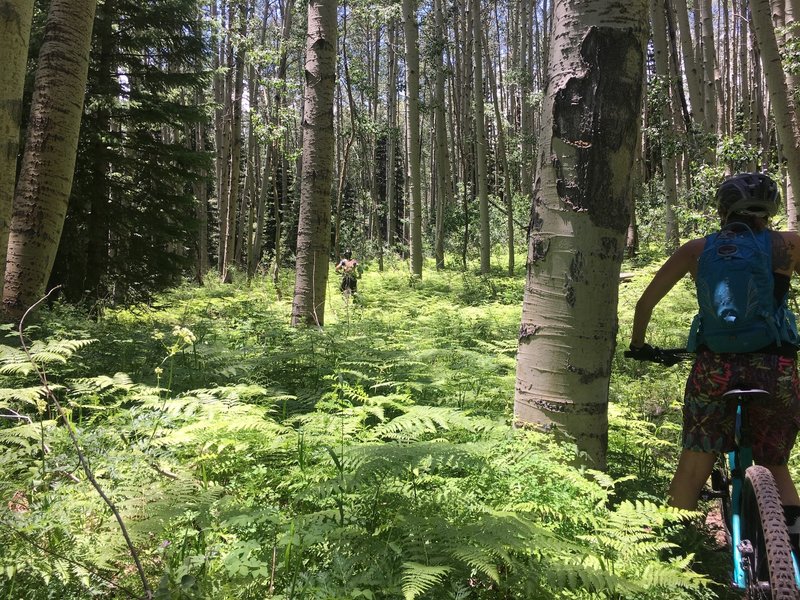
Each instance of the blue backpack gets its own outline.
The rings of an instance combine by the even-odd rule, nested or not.
[[[754,232],[743,223],[734,223],[707,237],[705,247],[698,261],[696,284],[699,312],[693,321],[687,346],[691,352],[704,345],[715,353],[739,353],[754,352],[774,344],[779,347],[783,341],[797,346],[799,337],[793,313],[788,310],[785,296],[779,304],[774,297],[774,280],[772,268],[772,243],[770,231]]]

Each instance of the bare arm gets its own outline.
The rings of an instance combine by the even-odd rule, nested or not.
[[[643,346],[645,342],[645,334],[654,308],[658,303],[674,286],[680,279],[690,272],[694,272],[698,258],[705,244],[705,240],[701,238],[688,242],[679,248],[660,268],[638,301],[635,310],[630,345],[636,348]]]

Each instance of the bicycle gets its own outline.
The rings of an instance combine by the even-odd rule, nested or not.
[[[703,492],[701,498],[705,500],[719,499],[727,536],[731,546],[732,587],[745,593],[747,599],[797,600],[800,596],[800,569],[792,549],[776,483],[770,471],[765,467],[753,464],[751,440],[747,415],[751,403],[768,401],[770,394],[762,389],[729,389],[722,397],[736,403],[735,448],[718,458],[711,475],[711,489]],[[653,352],[624,352],[627,357],[671,366],[695,356],[684,349],[666,349],[647,347]]]

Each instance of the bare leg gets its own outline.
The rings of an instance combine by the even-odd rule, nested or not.
[[[669,489],[669,504],[677,508],[692,510],[696,510],[700,494],[713,469],[716,458],[716,454],[684,449],[681,454],[677,468]]]

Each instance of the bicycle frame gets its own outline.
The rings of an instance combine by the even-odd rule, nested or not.
[[[738,590],[747,590],[747,584],[741,545],[742,539],[742,494],[746,469],[754,464],[747,420],[747,407],[744,400],[750,398],[768,396],[761,390],[733,390],[724,394],[735,397],[737,401],[737,406],[735,430],[735,449],[727,453],[727,462],[730,474],[730,485],[731,520],[729,524],[732,550],[732,583]],[[792,561],[794,565],[795,582],[800,588],[800,567],[797,556],[792,551]]]
[[[747,440],[742,439],[743,404],[741,395],[738,395],[735,436],[736,448],[726,454],[730,473],[731,503],[731,520],[730,527],[731,543],[733,551],[733,582],[736,587],[742,590],[746,589],[745,571],[743,567],[741,550],[740,546],[741,540],[741,515],[742,491],[744,480],[744,474],[747,468],[753,464],[752,450]]]
[[[711,473],[712,491],[701,494],[704,499],[720,498],[722,506],[723,518],[732,546],[732,587],[745,593],[746,598],[774,598],[784,600],[797,600],[800,586],[800,567],[797,554],[790,546],[780,496],[773,475],[767,468],[754,464],[747,414],[748,402],[757,398],[768,401],[769,393],[758,389],[732,389],[723,394],[724,400],[736,400],[735,437],[734,449],[719,461]],[[671,366],[692,356],[683,349],[664,349],[647,346],[640,349],[625,351],[625,357]]]

